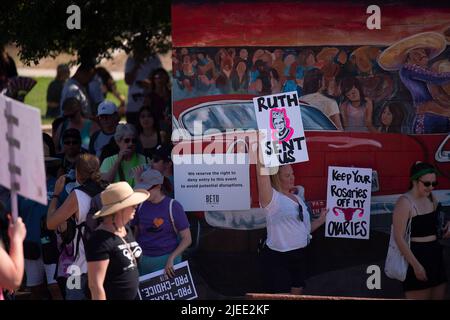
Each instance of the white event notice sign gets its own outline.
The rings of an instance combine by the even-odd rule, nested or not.
[[[175,199],[180,202],[186,211],[210,211],[233,210],[243,210],[250,209],[250,191],[249,168],[248,156],[245,154],[215,154],[215,159],[224,159],[218,163],[209,163],[204,159],[209,155],[195,154],[189,154],[187,155],[173,155],[174,169],[174,179]],[[238,159],[244,160],[242,161],[235,161]]]

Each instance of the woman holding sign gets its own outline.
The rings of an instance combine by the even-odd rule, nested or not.
[[[101,193],[102,209],[95,214],[94,218],[102,218],[102,222],[89,239],[86,248],[86,256],[88,268],[88,278],[89,286],[93,300],[135,300],[138,291],[139,277],[136,259],[140,257],[142,250],[135,240],[131,231],[127,226],[134,216],[137,205],[149,198],[149,194],[146,190],[134,191],[127,182],[112,183]]]
[[[438,229],[437,223],[438,219],[437,201],[431,192],[437,184],[436,175],[436,169],[428,163],[418,162],[412,166],[410,173],[411,189],[399,198],[395,206],[393,214],[393,228],[395,240],[399,249],[409,264],[405,280],[403,286],[407,299],[443,299],[445,294],[447,280],[443,261],[442,248],[437,239]],[[411,220],[410,247],[404,238],[410,218]],[[444,237],[450,236],[449,230],[450,222],[444,227],[447,231]]]
[[[279,167],[277,173],[269,176],[261,171],[265,170],[258,161],[257,170],[258,189],[260,206],[265,209],[266,217],[267,239],[262,254],[264,273],[264,280],[268,290],[272,293],[282,293],[301,294],[305,285],[306,273],[306,257],[305,248],[309,244],[312,232],[321,226],[325,221],[327,209],[322,210],[318,219],[311,222],[308,208],[305,203],[297,194],[293,193],[295,178],[293,169],[291,165],[286,165]]]

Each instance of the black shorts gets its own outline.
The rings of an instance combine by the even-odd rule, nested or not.
[[[442,247],[437,241],[421,243],[417,242],[412,242],[410,247],[412,252],[416,258],[422,265],[425,269],[428,280],[426,281],[421,281],[416,278],[414,271],[411,265],[409,265],[406,278],[403,284],[404,291],[422,290],[437,286],[446,282],[447,282],[446,272],[443,257]]]
[[[306,248],[302,248],[290,251],[284,252],[275,251],[265,246],[262,252],[262,264],[264,275],[265,290],[269,293],[289,293],[292,287],[305,287],[305,282],[307,275],[306,252]]]

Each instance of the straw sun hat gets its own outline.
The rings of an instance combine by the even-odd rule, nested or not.
[[[407,55],[412,49],[425,48],[430,51],[429,56],[430,61],[444,51],[446,47],[446,41],[444,35],[436,32],[423,32],[403,39],[393,44],[382,52],[378,59],[379,64],[385,71],[392,71],[399,70],[404,63]]]
[[[103,206],[101,210],[95,213],[94,218],[97,218],[107,216],[113,214],[122,209],[139,204],[146,200],[150,195],[149,191],[143,190],[139,190],[133,191],[130,185],[126,182],[111,183],[101,194],[101,201]]]

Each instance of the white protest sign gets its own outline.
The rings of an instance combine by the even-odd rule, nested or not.
[[[197,294],[190,270],[187,260],[180,263],[175,265],[174,266],[175,277],[171,278],[164,274],[164,269],[139,277],[139,286],[138,293],[140,300],[191,300],[197,298]]]
[[[326,237],[350,238],[355,239],[369,239],[370,231],[370,211],[371,197],[372,169],[363,168],[335,167],[329,166],[328,171],[327,206],[329,210],[326,219]]]
[[[187,155],[173,155],[174,169],[174,185],[175,199],[182,204],[183,208],[187,211],[208,211],[231,210],[243,210],[250,209],[250,191],[249,168],[248,156],[245,154],[214,154],[215,159],[224,159],[212,164],[204,160],[209,155],[197,154],[189,154]],[[238,159],[242,159],[242,161],[235,161]]]
[[[4,96],[0,95],[0,152],[2,159],[0,166],[0,183],[7,188],[13,189],[22,196],[38,202],[47,205],[46,175],[45,170],[43,150],[43,144],[40,113],[39,109],[34,108]],[[15,183],[11,187],[11,181]]]
[[[266,140],[261,145],[262,154],[265,167],[274,167],[287,164],[309,161],[300,108],[297,91],[284,93],[258,97],[253,99],[257,122],[258,129],[266,133]]]

